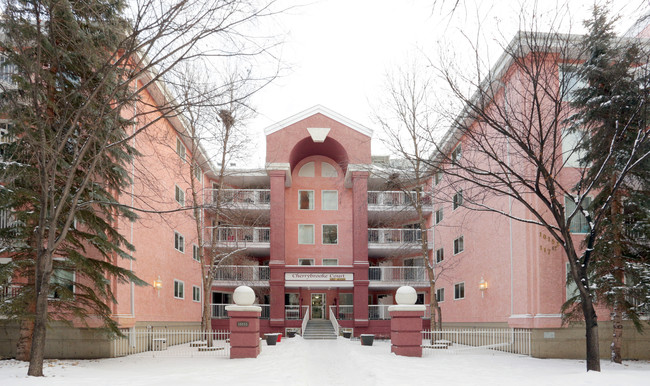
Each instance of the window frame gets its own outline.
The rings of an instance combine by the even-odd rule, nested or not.
[[[176,184],[175,185],[175,201],[182,207],[186,206],[185,205],[185,191],[182,189]]]
[[[462,189],[457,191],[454,195],[452,199],[452,211],[457,209],[462,206],[464,202],[463,193]]]
[[[194,243],[192,243],[192,249],[193,253],[192,257],[194,261],[199,262],[200,262],[200,250],[198,245]]]
[[[298,190],[298,210],[314,210],[315,208],[315,191],[313,190]],[[302,205],[301,194],[303,192],[311,193],[310,197],[308,194],[308,198],[309,208],[301,208]]]
[[[460,300],[465,299],[465,282],[463,281],[464,282],[455,283],[454,286],[454,300]],[[462,296],[458,296],[461,291],[462,291]]]
[[[436,264],[442,263],[444,260],[444,247],[442,247],[435,250],[435,258]]]
[[[185,252],[185,241],[184,237],[180,232],[176,231],[174,231],[174,248],[175,250],[184,254]],[[179,248],[180,245],[180,250]]]
[[[462,158],[462,143],[460,143],[452,150],[451,155],[451,163],[455,165],[459,164],[458,163]]]
[[[586,87],[588,84],[584,78],[577,75],[578,66],[574,64],[564,63],[560,63],[558,66],[558,91],[562,102],[572,102],[576,100],[574,94],[576,90]],[[565,80],[565,74],[573,74],[573,77],[568,77],[572,80]],[[570,85],[573,83],[572,87],[565,87]],[[574,77],[577,80],[573,80]]]
[[[454,251],[453,255],[456,255],[462,253],[464,250],[464,235],[462,235],[453,240],[453,244],[454,242],[453,251]],[[460,249],[458,248],[460,245]],[[459,244],[457,243],[458,241],[459,243]]]
[[[340,265],[338,263],[339,259],[337,258],[323,258],[321,261],[321,265],[324,266],[336,266]],[[325,261],[332,261],[336,263],[334,264],[325,264]]]
[[[177,154],[185,163],[186,159],[187,150],[182,140],[178,137],[177,136],[176,151]]]
[[[173,292],[174,298],[184,300],[184,281],[178,280],[179,279],[174,279]],[[181,296],[177,296],[179,292]]]
[[[443,287],[439,288],[437,288],[436,291],[435,296],[437,303],[441,303],[444,302],[445,294],[445,288]],[[441,294],[442,296],[439,295]]]
[[[298,265],[301,266],[314,266],[315,264],[315,260],[312,258],[299,258],[298,261]],[[312,264],[302,264],[302,262],[309,262]]]
[[[321,227],[321,244],[324,245],[338,245],[338,224],[322,224]],[[325,242],[325,227],[331,227],[331,226],[335,227],[336,231],[336,237],[335,242],[331,243],[332,242]]]
[[[71,290],[72,298],[70,299],[63,299],[60,295],[56,297],[56,292],[51,288],[48,296],[48,300],[53,300],[57,301],[66,300],[72,300],[75,298],[76,282],[76,271],[74,270],[62,268],[54,268],[51,275],[50,280],[50,284],[52,284],[55,277],[55,272],[60,271],[67,272],[71,273],[72,277],[70,280],[69,287],[71,287],[70,292]],[[61,285],[65,283],[57,283],[53,283]],[[62,281],[68,278],[61,278]]]
[[[434,212],[434,225],[436,225],[443,221],[444,217],[444,208],[445,207],[441,206]]]
[[[571,222],[569,225],[569,229],[570,233],[575,234],[587,234],[590,232],[589,225],[584,215],[581,211],[577,211],[573,218],[572,217]],[[569,211],[567,203],[571,203],[573,207],[571,211],[575,210],[575,204],[573,200],[570,195],[565,195],[564,198],[565,199],[564,206],[565,211],[564,215],[565,221],[570,211]],[[593,198],[590,196],[585,196],[583,200],[583,206],[585,203],[587,207],[591,205]],[[582,225],[583,226],[578,229],[578,225]],[[578,223],[574,225],[574,221]]]
[[[201,303],[201,288],[198,286],[193,285],[192,288],[192,298],[193,302]]]
[[[297,240],[299,245],[315,245],[315,225],[313,224],[298,224],[298,240]],[[301,242],[300,237],[301,233],[300,231],[301,227],[311,227],[311,242]]]
[[[339,198],[338,194],[338,190],[321,190],[321,210],[326,211],[336,211],[339,209],[338,204]],[[325,206],[325,202],[326,202],[324,198],[325,197],[325,193],[335,193],[336,197],[335,201],[335,208],[326,208]]]

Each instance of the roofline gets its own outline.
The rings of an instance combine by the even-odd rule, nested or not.
[[[362,125],[336,112],[321,105],[316,105],[274,124],[264,129],[265,135],[269,135],[297,122],[316,114],[320,113],[349,127],[369,137],[372,137],[373,130]]]

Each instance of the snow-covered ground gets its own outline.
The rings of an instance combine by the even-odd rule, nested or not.
[[[335,341],[310,341],[297,337],[283,340],[276,346],[267,346],[264,342],[262,353],[257,359],[197,358],[156,358],[136,356],[98,360],[48,360],[45,367],[45,378],[31,378],[26,376],[27,364],[11,360],[0,361],[0,385],[90,385],[133,386],[144,385],[173,386],[188,385],[398,385],[573,385],[650,385],[650,361],[626,362],[622,365],[615,365],[603,360],[601,373],[586,373],[584,360],[547,360],[500,353],[461,354],[455,355],[439,352],[420,358],[400,357],[390,353],[390,342],[377,340],[372,347],[361,346],[359,341],[351,341],[341,338]]]

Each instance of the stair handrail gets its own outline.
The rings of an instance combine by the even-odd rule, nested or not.
[[[330,323],[331,321],[332,326],[334,329],[336,337],[340,336],[339,335],[339,332],[340,326],[336,318],[336,316],[334,312],[333,311],[333,306],[330,306],[329,313]]]
[[[305,334],[307,324],[309,319],[309,309],[306,310],[308,311],[304,313],[301,329],[302,327],[302,333],[303,339]]]

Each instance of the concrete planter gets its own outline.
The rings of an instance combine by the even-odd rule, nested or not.
[[[276,333],[272,333],[270,334],[265,334],[266,342],[267,340],[267,345],[276,345],[277,341],[278,343],[278,338],[280,334]]]
[[[374,334],[361,334],[360,336],[361,344],[367,346],[372,346],[374,341]]]

